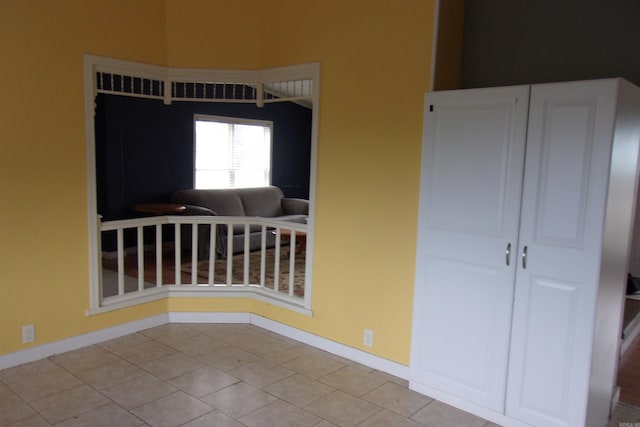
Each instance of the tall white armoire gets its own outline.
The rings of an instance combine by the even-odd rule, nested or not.
[[[615,388],[623,305],[635,211],[640,140],[640,89],[621,79],[602,80],[428,93],[425,98],[424,129],[410,378],[410,388],[506,426],[605,426]]]

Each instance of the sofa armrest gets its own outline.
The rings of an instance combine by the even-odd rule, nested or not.
[[[187,208],[182,212],[183,215],[194,216],[213,216],[217,215],[216,212],[212,211],[212,210],[205,207],[193,205],[183,205]]]
[[[283,214],[286,215],[308,215],[309,211],[309,201],[305,199],[293,198],[285,198],[281,199]]]

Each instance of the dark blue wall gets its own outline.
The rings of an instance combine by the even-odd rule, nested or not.
[[[96,100],[96,158],[98,209],[104,221],[138,216],[130,209],[137,203],[167,202],[173,192],[179,189],[193,188],[193,126],[194,114],[205,114],[256,119],[273,121],[272,184],[281,188],[287,197],[308,198],[311,148],[311,110],[291,102],[271,103],[259,108],[251,104],[236,104],[181,102],[165,105],[161,101],[100,94]]]

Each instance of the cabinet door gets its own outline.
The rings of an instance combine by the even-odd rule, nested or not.
[[[433,395],[434,390],[503,412],[504,404],[513,289],[516,259],[512,256],[508,266],[507,249],[516,252],[529,87],[517,87],[429,93],[425,98],[424,129],[412,347],[410,375],[412,389]]]
[[[558,426],[585,425],[585,417],[597,295],[614,118],[615,81],[601,81],[532,86],[531,95],[520,233],[520,259],[517,272],[508,387],[507,414],[533,425]],[[526,249],[526,259],[522,257]]]

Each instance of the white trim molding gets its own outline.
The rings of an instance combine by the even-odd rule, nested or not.
[[[170,323],[230,323],[251,324],[300,342],[402,379],[408,379],[410,367],[325,338],[252,313],[239,312],[227,313],[195,312],[171,312],[167,314],[159,315],[77,336],[15,352],[0,356],[0,370],[45,358],[58,354],[89,346],[154,327]]]
[[[124,324],[92,332],[37,346],[16,352],[7,354],[0,356],[0,370],[46,358],[54,355],[78,349],[146,329],[162,325],[169,322],[169,314],[159,315]]]

